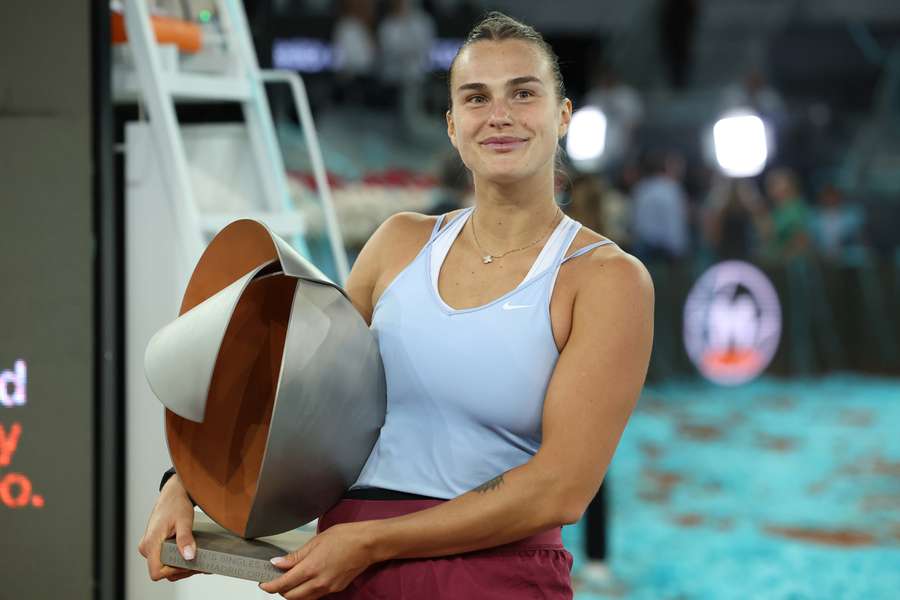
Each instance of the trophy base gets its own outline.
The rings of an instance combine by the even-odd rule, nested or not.
[[[266,582],[276,578],[285,572],[271,564],[270,558],[284,555],[302,546],[315,535],[314,530],[297,529],[277,535],[252,539],[245,539],[230,532],[218,525],[203,513],[198,511],[195,515],[193,534],[196,544],[196,557],[190,561],[185,560],[179,552],[174,538],[163,541],[161,560],[167,565],[258,582]]]

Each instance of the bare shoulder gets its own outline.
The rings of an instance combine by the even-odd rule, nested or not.
[[[436,217],[413,212],[404,211],[393,214],[383,222],[372,236],[372,240],[379,240],[379,238],[389,238],[396,242],[398,238],[402,240],[409,238],[416,239],[424,236],[426,240],[436,221]]]
[[[427,241],[439,217],[432,215],[425,215],[415,212],[406,211],[393,214],[385,220],[372,236],[373,241],[381,241],[382,237],[390,240],[392,245],[399,243],[403,245],[407,242],[420,247]],[[460,209],[447,213],[444,217],[442,228],[447,226],[450,221],[464,209]]]
[[[649,272],[640,260],[624,251],[617,244],[607,244],[591,250],[584,255],[572,260],[570,282],[579,294],[593,295],[598,293],[609,299],[611,295],[634,299],[644,298],[653,301],[653,284]],[[583,226],[572,245],[575,250],[608,239]]]
[[[427,241],[436,221],[436,217],[410,212],[400,212],[394,214],[384,221],[369,238],[362,251],[358,260],[362,259],[373,268],[377,268],[379,274],[385,268],[389,268],[392,263],[411,253],[413,257]]]

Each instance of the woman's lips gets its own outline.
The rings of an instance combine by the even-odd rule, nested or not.
[[[524,146],[527,141],[526,139],[504,136],[502,137],[492,137],[485,140],[480,143],[483,146],[491,150],[498,152],[510,152]]]

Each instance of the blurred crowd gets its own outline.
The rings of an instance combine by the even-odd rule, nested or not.
[[[697,194],[689,193],[685,180],[685,159],[677,152],[650,152],[638,165],[626,164],[615,178],[600,174],[571,172],[562,173],[560,201],[567,214],[648,263],[672,263],[698,256],[719,260],[733,259],[776,262],[795,257],[816,257],[835,262],[852,260],[865,254],[868,247],[866,214],[863,205],[848,199],[838,184],[826,183],[809,196],[796,173],[788,167],[773,168],[759,178],[733,178],[707,171],[708,185]],[[442,214],[471,202],[469,182],[457,157],[448,157],[440,169],[432,213]]]
[[[634,87],[600,57],[596,64],[584,63],[584,93],[577,93],[576,108],[595,105],[606,117],[605,147],[601,161],[595,165],[567,164],[560,185],[560,201],[568,213],[647,262],[677,262],[692,257],[777,261],[798,257],[817,257],[837,262],[866,256],[871,247],[866,207],[855,190],[842,188],[837,178],[812,177],[795,153],[777,153],[780,135],[792,127],[787,103],[767,79],[762,68],[754,66],[717,91],[717,99],[705,107],[721,114],[738,107],[752,110],[765,121],[776,154],[772,163],[756,178],[730,178],[698,156],[697,147],[668,143],[645,129],[655,110],[644,89]],[[438,25],[452,18],[470,24],[481,12],[478,3],[461,0],[342,0],[331,35],[335,58],[331,100],[352,110],[365,106],[387,109],[398,119],[398,140],[412,141],[436,116],[428,90],[433,88]],[[690,80],[689,49],[700,5],[693,0],[660,0],[658,35],[666,68],[664,84],[671,94],[682,93]],[[449,157],[438,169],[432,212],[445,212],[470,201],[469,181],[457,157]]]
[[[847,200],[841,189],[830,182],[816,191],[811,201],[795,172],[786,167],[772,169],[758,180],[749,178],[730,178],[720,174],[712,174],[708,191],[700,197],[693,197],[685,190],[683,158],[675,153],[650,154],[638,169],[627,168],[618,182],[596,174],[579,174],[571,179],[564,202],[568,213],[586,226],[605,235],[646,262],[672,263],[700,254],[717,260],[734,259],[761,261],[779,261],[800,256],[815,256],[837,262],[859,255],[866,247],[866,217],[861,205]]]
[[[731,178],[711,167],[694,165],[678,150],[642,148],[637,134],[646,113],[640,92],[622,81],[613,69],[601,64],[593,75],[591,87],[580,104],[600,107],[607,118],[606,143],[602,165],[581,169],[572,164],[560,177],[560,201],[568,214],[645,261],[672,263],[699,256],[717,260],[734,259],[775,262],[795,257],[818,257],[835,263],[864,256],[868,248],[866,211],[864,205],[852,199],[836,182],[808,185],[794,169],[785,165],[773,166],[755,178]],[[781,126],[787,119],[784,102],[756,68],[752,70],[739,82],[722,90],[721,111],[736,107],[752,108],[770,124]],[[440,170],[434,212],[445,212],[466,202],[468,183],[459,160],[450,156]]]
[[[432,49],[436,35],[434,18],[413,0],[391,0],[387,4],[387,12],[378,18],[376,2],[372,0],[343,0],[332,34],[332,43],[334,48],[337,102],[358,105],[372,103],[398,107],[404,129],[410,132],[414,129],[422,111],[423,101],[423,83],[430,70]]]

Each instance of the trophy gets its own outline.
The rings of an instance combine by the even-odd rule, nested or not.
[[[164,405],[167,443],[173,464],[191,498],[214,523],[198,523],[196,558],[188,564],[180,557],[172,539],[164,544],[163,563],[264,581],[279,573],[267,560],[286,549],[270,541],[251,541],[292,530],[317,518],[339,500],[357,478],[376,441],[385,416],[385,379],[376,339],[343,290],[264,225],[254,220],[237,220],[221,230],[209,244],[192,273],[177,318],[153,335],[145,352],[145,372],[152,391]],[[254,572],[247,561],[262,556],[261,571]]]

